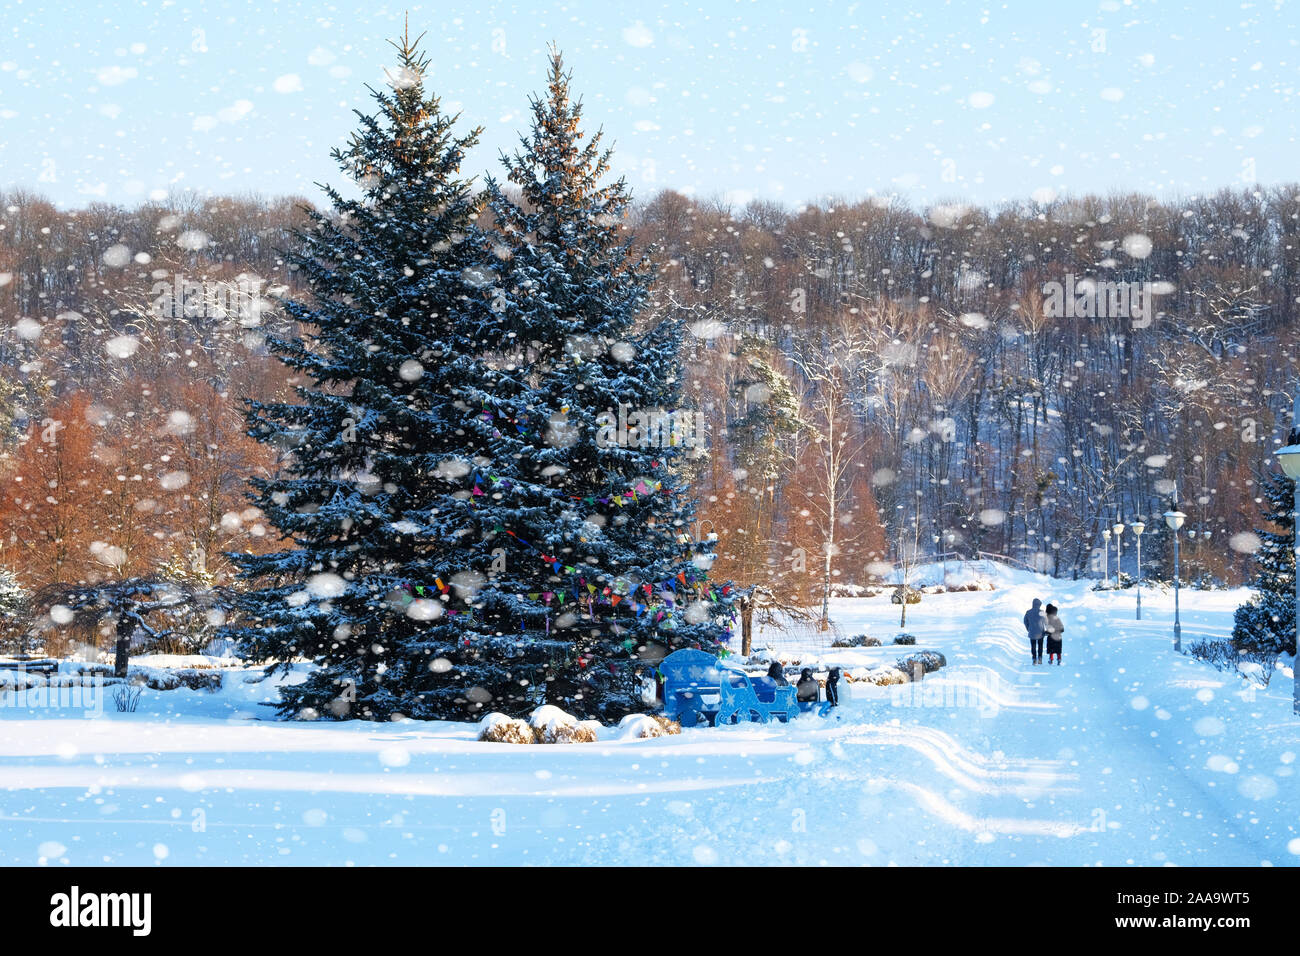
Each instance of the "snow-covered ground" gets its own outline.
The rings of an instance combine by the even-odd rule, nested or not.
[[[919,684],[866,697],[862,685],[832,721],[806,715],[789,724],[704,728],[660,738],[549,746],[478,743],[468,724],[277,723],[259,702],[274,695],[270,683],[245,683],[258,672],[229,671],[221,692],[143,690],[136,713],[118,713],[109,699],[98,717],[87,700],[33,708],[0,707],[0,862],[12,864],[681,864],[1106,864],[1290,865],[1300,860],[1300,794],[1294,780],[1300,720],[1292,716],[1289,663],[1263,691],[1172,651],[1172,594],[1144,591],[1144,621],[1134,621],[1134,592],[1090,592],[1086,585],[997,568],[997,590],[935,595],[908,609],[908,631],[950,665]],[[1064,667],[1031,666],[1020,618],[1034,596],[1058,603],[1066,626]],[[1183,591],[1183,641],[1227,636],[1233,609],[1246,593]],[[883,597],[835,600],[832,612],[844,635],[866,631],[888,642],[897,631],[898,608]],[[816,653],[824,660],[840,654],[894,657],[910,647]]]

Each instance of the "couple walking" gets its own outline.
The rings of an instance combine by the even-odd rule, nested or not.
[[[1054,656],[1056,665],[1061,665],[1062,637],[1064,626],[1057,614],[1058,608],[1049,602],[1043,610],[1041,599],[1034,599],[1030,610],[1025,614],[1024,623],[1030,640],[1032,664],[1042,664],[1045,640],[1049,664]]]

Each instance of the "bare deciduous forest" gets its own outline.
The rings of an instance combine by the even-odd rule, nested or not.
[[[879,200],[830,202],[796,210],[760,201],[741,208],[667,191],[641,201],[625,224],[656,264],[653,307],[688,317],[688,391],[708,426],[709,451],[690,465],[702,502],[696,535],[718,534],[717,577],[751,584],[768,578],[806,602],[872,585],[890,567],[921,555],[993,553],[1061,576],[1099,575],[1100,530],[1117,520],[1146,517],[1153,533],[1143,557],[1148,576],[1169,575],[1160,514],[1178,497],[1192,529],[1211,532],[1217,547],[1184,547],[1183,578],[1239,583],[1248,578],[1249,549],[1221,546],[1260,523],[1255,478],[1283,437],[1276,417],[1290,407],[1300,300],[1300,187],[1286,186],[1164,201],[1138,195],[1093,196],[994,209],[942,204],[922,211]],[[3,564],[30,590],[156,574],[230,584],[227,551],[278,547],[245,498],[245,478],[277,469],[273,454],[244,435],[243,399],[279,396],[295,384],[261,346],[266,327],[284,321],[276,297],[302,294],[280,257],[303,222],[302,200],[187,196],[130,209],[98,204],[67,212],[28,192],[0,196],[0,362],[3,366]],[[1094,316],[1086,305],[1055,316],[1043,291],[1050,283],[1147,283],[1153,308],[1146,317]]]

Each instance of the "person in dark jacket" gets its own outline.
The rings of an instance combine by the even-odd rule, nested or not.
[[[816,703],[819,698],[819,685],[813,674],[811,668],[804,668],[801,672],[796,688],[796,698],[799,703]]]
[[[767,674],[768,678],[772,680],[776,686],[789,686],[789,681],[785,678],[783,665],[778,661],[773,661],[770,665]]]
[[[827,702],[833,707],[838,706],[839,701],[838,690],[838,685],[841,675],[841,669],[838,667],[832,667],[829,671],[825,689]]]
[[[1054,656],[1056,665],[1061,665],[1062,639],[1064,627],[1058,615],[1058,608],[1053,604],[1048,603],[1045,609],[1046,613],[1045,626],[1046,650],[1050,665]]]
[[[1042,610],[1042,600],[1034,598],[1031,609],[1025,613],[1023,622],[1028,634],[1031,646],[1031,656],[1033,665],[1042,663],[1044,635],[1046,628],[1046,618]]]

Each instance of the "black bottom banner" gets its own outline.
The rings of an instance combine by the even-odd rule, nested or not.
[[[464,934],[467,944],[481,943],[495,903],[515,902],[507,907],[521,922],[580,911],[585,935],[608,921],[613,942],[644,921],[672,920],[690,928],[721,930],[717,923],[763,924],[764,932],[788,924],[792,934],[813,925],[848,931],[859,918],[883,919],[907,938],[929,941],[976,939],[1013,930],[1018,940],[1038,929],[1070,940],[1140,936],[1149,941],[1169,933],[1171,941],[1195,934],[1232,946],[1261,931],[1273,935],[1285,932],[1299,880],[1285,869],[869,869],[853,874],[831,870],[625,871],[559,870],[540,877],[536,872],[435,869],[158,869],[10,869],[0,874],[9,938],[45,936],[111,937],[121,943],[241,938],[341,945],[355,942],[382,949],[383,925],[436,930],[442,943]]]

